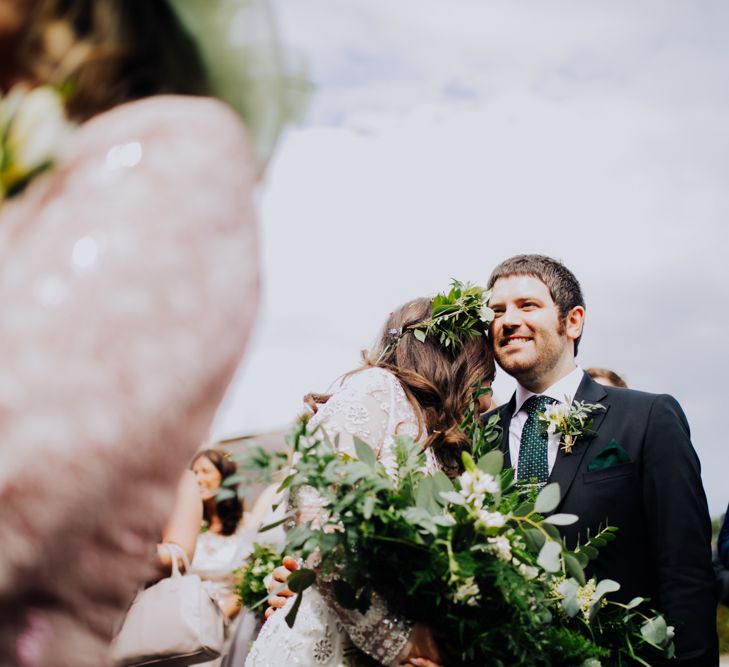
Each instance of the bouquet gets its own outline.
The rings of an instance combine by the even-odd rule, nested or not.
[[[262,620],[264,616],[265,608],[262,604],[268,596],[265,580],[281,562],[282,554],[271,545],[254,543],[252,552],[246,559],[242,567],[235,571],[236,581],[235,589],[242,605],[254,610],[257,616]]]
[[[552,665],[650,665],[652,660],[672,656],[672,630],[661,616],[645,610],[641,597],[622,605],[605,597],[619,589],[617,581],[586,579],[584,568],[605,544],[615,538],[615,528],[607,527],[571,551],[562,543],[557,527],[578,520],[573,514],[550,514],[561,500],[558,485],[516,487],[512,469],[503,469],[503,453],[492,449],[475,461],[468,453],[463,455],[464,472],[453,481],[441,472],[428,474],[422,445],[408,438],[396,436],[397,473],[391,478],[367,444],[355,438],[357,459],[342,454],[320,426],[310,431],[304,419],[290,440],[296,453],[293,471],[282,484],[294,497],[302,487],[313,487],[323,499],[325,514],[315,522],[297,526],[288,532],[284,552],[316,557],[317,566],[292,573],[287,585],[299,594],[286,619],[293,625],[304,590],[318,581],[329,582],[340,606],[367,612],[374,592],[385,598],[392,610],[432,627],[449,664],[521,666]],[[491,437],[480,428],[475,435],[482,445]]]

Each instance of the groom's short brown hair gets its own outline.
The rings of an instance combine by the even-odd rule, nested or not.
[[[557,306],[562,320],[576,305],[585,308],[585,302],[579,282],[573,273],[558,260],[543,255],[533,254],[514,256],[505,260],[495,267],[488,281],[487,286],[490,290],[498,279],[518,275],[527,275],[537,278],[546,285],[554,302]],[[574,340],[574,353],[576,354],[581,336]]]

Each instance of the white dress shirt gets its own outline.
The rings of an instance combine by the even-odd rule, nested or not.
[[[522,409],[526,401],[532,396],[541,395],[554,399],[563,404],[566,396],[573,400],[585,372],[578,366],[574,370],[541,393],[536,394],[517,383],[515,411],[510,423],[509,432],[509,449],[512,467],[518,474],[518,461],[522,431],[528,416],[526,410]],[[556,461],[561,433],[556,433],[548,436],[548,445],[547,454],[550,475]]]

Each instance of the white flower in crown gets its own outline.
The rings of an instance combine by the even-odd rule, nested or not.
[[[72,129],[72,125],[68,121],[60,92],[49,86],[42,86],[30,89],[17,85],[4,97],[0,98],[0,200],[20,189],[35,175],[52,164]]]
[[[541,427],[550,435],[561,433],[560,444],[565,454],[571,454],[576,440],[590,430],[592,423],[591,413],[606,409],[600,404],[591,404],[580,401],[573,401],[570,396],[565,396],[565,401],[561,403],[554,403],[547,406],[543,412],[537,414]]]

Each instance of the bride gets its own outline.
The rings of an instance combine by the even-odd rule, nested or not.
[[[443,346],[424,324],[437,322],[437,316],[431,317],[432,299],[421,298],[408,303],[391,314],[373,351],[365,355],[363,367],[348,374],[311,420],[312,425],[321,424],[331,437],[338,436],[340,451],[355,456],[354,436],[370,444],[385,467],[391,473],[395,467],[393,434],[408,435],[421,442],[426,452],[428,467],[454,475],[460,472],[461,452],[469,447],[469,440],[459,427],[477,387],[490,385],[495,373],[493,358],[484,336],[467,329],[457,332],[456,348]],[[282,611],[271,612],[248,656],[245,667],[269,667],[273,665],[305,665],[350,666],[372,662],[366,656],[381,664],[406,664],[424,667],[435,666],[441,659],[430,628],[409,621],[388,610],[384,600],[375,595],[369,610],[364,614],[338,606],[332,593],[324,587],[306,590],[293,628],[287,627],[285,616],[294,599],[275,596],[270,604],[284,607]],[[298,524],[314,519],[322,510],[317,497],[300,496],[291,500],[297,511]],[[480,308],[473,308],[474,329],[484,335],[487,323],[481,320]],[[416,340],[414,324],[429,332],[424,341]],[[296,567],[286,558],[289,569]]]

